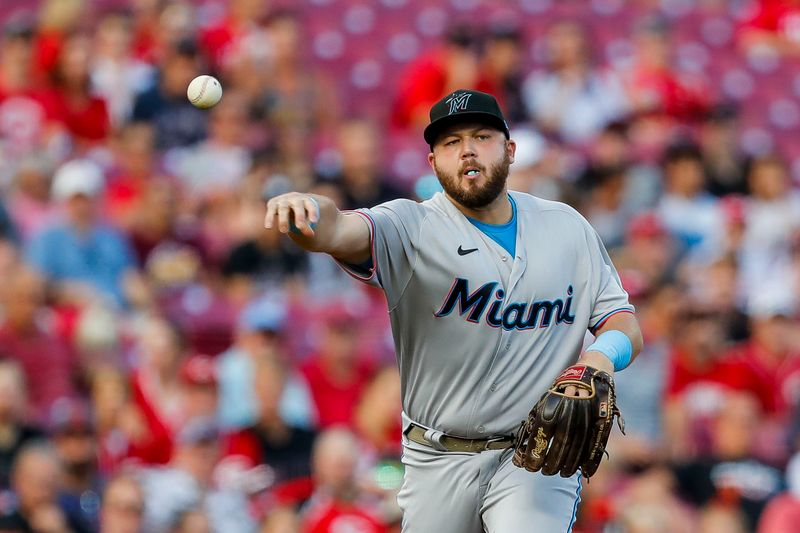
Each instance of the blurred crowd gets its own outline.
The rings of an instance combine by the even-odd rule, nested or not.
[[[264,200],[292,189],[332,196],[341,209],[369,206],[398,197],[426,200],[439,186],[427,170],[421,131],[431,104],[453,88],[476,88],[498,95],[519,147],[508,186],[575,206],[599,230],[636,308],[645,338],[644,352],[616,379],[628,436],[615,435],[606,462],[584,489],[575,533],[790,533],[800,519],[800,252],[800,78],[792,78],[800,53],[800,0],[355,1],[5,0],[0,5],[0,441],[0,532],[203,533],[391,532],[401,529],[395,495],[402,481],[399,380],[383,294],[352,281],[325,256],[308,255],[263,225]],[[224,99],[210,111],[194,108],[184,94],[190,79],[207,72],[221,79]]]

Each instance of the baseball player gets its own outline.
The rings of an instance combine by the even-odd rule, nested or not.
[[[445,191],[420,204],[403,198],[352,212],[340,212],[328,197],[291,192],[268,200],[265,228],[277,227],[306,250],[330,254],[352,276],[383,289],[387,299],[402,381],[403,431],[405,478],[397,499],[404,513],[402,530],[406,533],[566,532],[572,529],[580,496],[581,471],[560,466],[566,461],[575,463],[592,438],[582,435],[576,453],[556,449],[571,440],[562,422],[549,448],[558,456],[548,456],[543,471],[530,473],[512,461],[516,430],[536,400],[557,388],[557,402],[596,397],[594,385],[583,387],[580,377],[603,375],[613,386],[612,373],[626,367],[641,349],[641,332],[618,276],[596,232],[581,215],[568,206],[506,189],[506,179],[517,148],[494,96],[476,91],[458,90],[434,104],[423,136],[431,149],[428,160]],[[530,458],[547,457],[550,435],[540,427],[530,439]],[[586,329],[596,336],[595,343],[581,354]],[[609,403],[602,401],[600,411],[605,415],[613,404],[613,392]],[[564,409],[555,403],[556,418],[564,416]],[[582,418],[585,427],[595,419]]]

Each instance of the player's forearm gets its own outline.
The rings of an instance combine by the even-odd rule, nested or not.
[[[626,361],[621,367],[623,368],[629,365],[641,351],[643,342],[638,323],[634,315],[630,313],[619,313],[609,318],[604,325],[595,332],[598,342],[589,347],[579,360],[581,362],[594,367],[613,372],[619,364],[620,357]],[[615,340],[604,342],[599,338],[606,332],[616,332],[610,336],[617,336]],[[592,349],[600,343],[600,348]],[[630,350],[629,357],[625,352]],[[626,337],[630,344],[625,343]],[[619,343],[620,338],[624,343]]]

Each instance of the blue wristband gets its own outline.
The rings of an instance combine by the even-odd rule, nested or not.
[[[302,234],[302,232],[295,226],[294,222],[290,222],[290,232],[297,234]],[[320,213],[320,208],[318,202],[312,197],[308,199],[310,199],[316,207],[317,214],[317,218],[319,219]],[[312,230],[316,229],[317,225],[317,222],[311,222],[309,218],[307,218],[307,223]]]
[[[630,363],[632,355],[632,343],[629,337],[619,330],[609,330],[597,337],[594,343],[587,347],[586,352],[595,351],[602,353],[610,359],[614,366],[614,371],[620,371],[626,368]]]

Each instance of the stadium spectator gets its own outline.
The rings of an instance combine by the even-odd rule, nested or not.
[[[223,16],[201,32],[200,41],[205,53],[210,59],[210,66],[216,71],[226,70],[240,61],[242,56],[251,53],[269,54],[269,47],[265,45],[267,38],[263,26],[267,4],[254,0],[232,0]]]
[[[103,16],[98,22],[92,46],[94,51],[91,72],[92,86],[98,95],[106,101],[111,126],[115,129],[125,126],[131,115],[135,98],[150,87],[154,83],[155,73],[152,65],[134,56],[133,45],[133,22],[121,12],[113,12]]]
[[[23,17],[5,22],[0,43],[0,138],[3,142],[1,151],[4,161],[9,161],[9,166],[2,173],[2,182],[7,184],[14,171],[13,161],[33,153],[46,154],[57,160],[63,157],[64,144],[69,140],[65,135],[64,116],[59,104],[58,95],[48,87],[34,82],[33,57],[34,28]]]
[[[31,155],[21,159],[9,188],[8,199],[8,211],[17,237],[24,242],[41,231],[56,220],[57,214],[57,207],[51,202],[50,185],[53,170],[50,162],[43,156]]]
[[[32,420],[46,421],[50,408],[58,399],[75,395],[74,379],[76,375],[76,361],[64,339],[59,337],[52,321],[41,320],[48,310],[45,306],[45,280],[26,266],[18,265],[11,272],[13,283],[5,283],[0,290],[0,300],[3,306],[4,315],[0,329],[0,345],[5,356],[17,362],[23,371],[30,402],[30,411],[25,414]]]
[[[721,234],[722,218],[717,204],[717,200],[706,192],[706,180],[702,163],[702,155],[696,144],[679,142],[670,146],[665,152],[663,158],[664,192],[657,207],[657,211],[668,230],[678,241],[689,258],[700,263],[711,261],[718,253],[722,238]]]
[[[255,491],[267,488],[272,499],[279,505],[298,505],[309,498],[311,490],[310,469],[311,452],[317,435],[314,431],[295,426],[283,418],[280,411],[280,405],[287,381],[287,369],[284,364],[274,358],[264,358],[258,362],[253,370],[253,377],[257,398],[257,417],[253,425],[237,432],[230,434],[225,443],[225,458],[220,467],[220,476],[244,480],[244,484]]]
[[[59,297],[68,302],[83,304],[97,298],[116,306],[126,305],[126,290],[138,275],[132,250],[129,242],[124,236],[100,220],[98,211],[104,186],[104,177],[101,169],[93,162],[83,159],[77,159],[64,164],[57,170],[53,180],[52,191],[53,199],[64,206],[64,217],[31,238],[26,247],[26,258],[54,284]]]
[[[711,105],[710,98],[711,94],[704,78],[694,73],[680,70],[676,66],[673,43],[675,38],[671,28],[665,18],[655,15],[643,17],[637,24],[633,32],[632,46],[633,58],[619,73],[632,106],[632,112],[637,114],[654,115],[662,119],[691,123],[697,122],[706,116]]]
[[[338,86],[327,73],[309,64],[308,57],[306,26],[300,12],[288,10],[273,10],[267,22],[268,41],[271,54],[267,67],[263,69],[264,77],[259,79],[260,85],[253,101],[264,115],[265,124],[274,136],[274,144],[280,154],[292,160],[292,154],[308,143],[323,143],[329,141],[342,115]],[[296,156],[309,157],[309,152],[301,152]],[[242,73],[252,79],[252,73]]]
[[[480,56],[481,69],[490,84],[497,89],[495,94],[504,105],[504,115],[511,125],[526,122],[527,114],[522,94],[523,77],[525,62],[525,39],[523,31],[514,23],[509,20],[492,24],[482,44]]]
[[[381,156],[383,148],[380,144],[379,130],[375,123],[366,119],[352,119],[341,122],[336,131],[336,147],[339,165],[331,174],[322,177],[336,184],[343,196],[340,209],[353,209],[364,206],[373,206],[396,198],[403,197],[404,193],[397,188],[384,173],[384,165]]]
[[[692,461],[680,462],[674,467],[679,493],[689,502],[702,506],[714,500],[731,505],[740,510],[746,518],[748,530],[755,530],[760,515],[769,500],[783,490],[783,480],[779,470],[760,461],[752,456],[754,441],[757,436],[752,430],[752,423],[759,418],[760,411],[756,398],[748,394],[733,394],[728,396],[713,417],[710,426],[710,448],[708,453]]]
[[[166,153],[164,160],[167,171],[178,179],[182,185],[188,201],[204,203],[215,200],[223,201],[234,192],[249,169],[252,162],[250,153],[244,143],[248,124],[248,115],[247,102],[241,95],[226,93],[225,98],[210,111],[208,137],[196,145],[174,148]]]
[[[23,531],[35,531],[45,533],[62,533],[71,529],[73,525],[69,524],[67,516],[58,504],[58,492],[61,487],[61,465],[51,446],[45,443],[34,442],[25,446],[19,453],[14,463],[11,474],[11,482],[13,496],[0,514],[0,530]]]
[[[305,252],[289,245],[277,231],[265,231],[259,232],[251,238],[235,244],[231,249],[222,266],[222,273],[229,278],[232,284],[242,284],[247,286],[249,292],[264,292],[272,290],[278,290],[295,280],[304,278],[308,268],[308,257]]]
[[[171,455],[171,443],[174,439],[174,435],[183,422],[182,401],[182,388],[180,370],[186,355],[186,346],[179,330],[168,321],[157,317],[153,317],[143,323],[134,348],[138,364],[132,380],[132,397],[135,404],[144,417],[152,439],[150,449],[151,456],[146,458],[146,462],[159,463],[166,463]]]
[[[713,107],[700,127],[699,140],[704,159],[705,171],[708,178],[708,188],[711,193],[717,196],[746,193],[745,172],[746,165],[744,156],[738,143],[737,135],[741,125],[738,115],[738,110],[732,105],[719,104]]]
[[[740,43],[745,52],[752,54],[765,53],[769,55],[770,51],[789,57],[796,57],[800,52],[800,34],[796,25],[800,12],[800,4],[795,0],[757,0],[752,16],[740,29]]]
[[[136,479],[127,475],[121,475],[110,480],[106,486],[103,495],[99,533],[141,533],[145,503],[142,488]]]
[[[358,441],[352,433],[345,429],[333,428],[321,434],[314,447],[313,464],[313,472],[315,488],[312,498],[304,509],[303,530],[312,533],[323,533],[335,531],[347,524],[352,528],[365,533],[383,533],[388,531],[379,516],[376,502],[360,490],[358,483]]]
[[[402,130],[407,129],[420,128],[429,122],[428,113],[430,107],[444,95],[456,89],[475,89],[487,92],[496,93],[495,88],[484,78],[480,68],[478,40],[474,29],[464,25],[456,25],[449,30],[441,46],[422,54],[407,66],[397,83],[397,96],[392,108],[392,125]]]
[[[747,182],[750,193],[750,199],[745,208],[745,227],[741,248],[742,270],[742,279],[748,297],[756,298],[760,293],[782,292],[782,287],[791,286],[789,270],[792,237],[800,228],[800,193],[793,189],[785,164],[780,158],[772,156],[764,156],[753,161],[747,176]]]
[[[207,119],[203,111],[193,106],[186,98],[186,89],[190,81],[201,73],[201,60],[196,44],[190,41],[181,41],[170,46],[159,63],[158,83],[139,95],[135,101],[132,116],[132,120],[152,123],[156,133],[156,146],[161,150],[189,146],[203,140],[206,136]]]
[[[582,143],[591,138],[609,123],[624,117],[630,107],[623,87],[613,72],[600,70],[594,67],[590,53],[591,46],[583,26],[575,21],[566,21],[553,25],[548,31],[546,39],[546,55],[547,71],[533,71],[525,81],[523,89],[523,97],[531,117],[544,132],[557,135],[562,139],[571,143]]]
[[[0,363],[0,490],[9,489],[12,466],[18,454],[27,444],[41,439],[45,436],[40,429],[26,422],[27,418],[27,391],[24,374],[21,367],[15,362],[3,359]]]
[[[284,331],[287,321],[285,303],[267,296],[250,302],[239,315],[235,344],[217,357],[217,370],[220,388],[219,418],[223,427],[227,429],[243,428],[252,425],[258,419],[257,394],[253,381],[254,371],[261,362],[272,360],[288,362],[284,344]],[[307,386],[300,376],[294,372],[289,372],[280,403],[280,413],[287,423],[305,428],[312,426],[316,417]]]
[[[50,76],[60,100],[59,104],[63,109],[64,120],[73,142],[73,153],[78,154],[90,153],[93,149],[102,148],[110,132],[110,121],[106,101],[92,92],[90,73],[91,49],[92,44],[89,36],[81,33],[76,33],[65,38],[56,62]]]
[[[54,404],[51,409],[49,425],[49,434],[54,446],[55,451],[63,470],[62,486],[58,498],[59,504],[73,528],[73,533],[89,533],[97,531],[99,524],[101,486],[102,482],[98,469],[96,440],[91,413],[87,404],[82,401],[64,399]]]
[[[145,531],[156,533],[169,533],[174,524],[175,517],[180,513],[199,508],[206,513],[214,531],[224,531],[234,533],[251,533],[255,527],[248,512],[245,494],[230,487],[222,488],[216,486],[213,479],[213,473],[219,458],[219,433],[216,425],[211,419],[197,418],[186,422],[176,435],[174,456],[166,467],[145,469],[139,474],[145,497]]]
[[[323,429],[340,424],[353,427],[355,411],[362,395],[374,373],[374,362],[357,351],[359,335],[358,315],[351,304],[345,301],[332,301],[320,310],[321,336],[317,345],[315,354],[311,356],[301,365],[300,369],[308,385],[318,413],[318,427]]]

